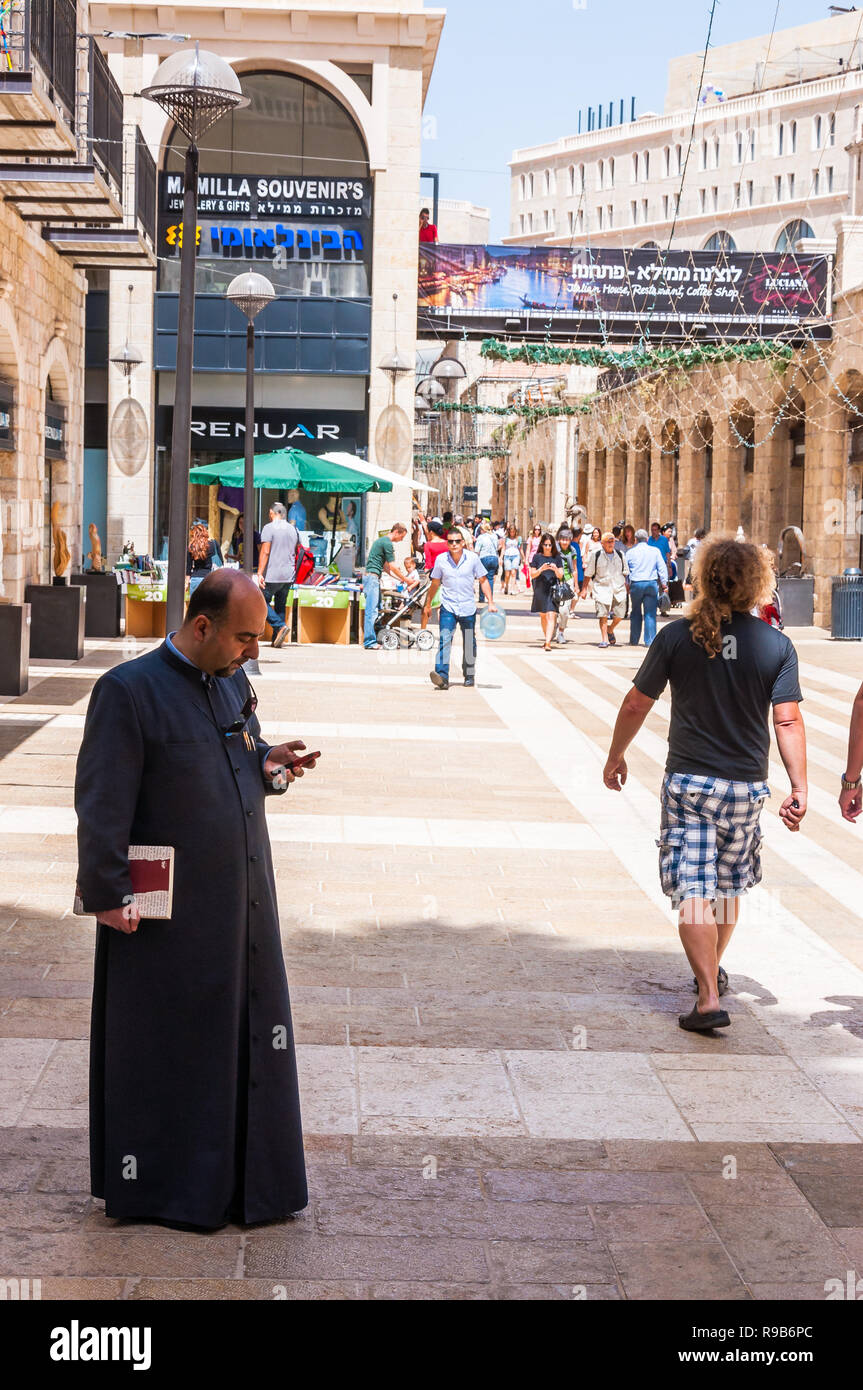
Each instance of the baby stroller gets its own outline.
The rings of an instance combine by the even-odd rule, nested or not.
[[[421,629],[416,623],[431,585],[431,576],[426,576],[412,592],[383,592],[381,596],[381,609],[375,625],[377,640],[385,650],[394,651],[404,647],[431,650],[435,644],[435,633],[429,629]]]

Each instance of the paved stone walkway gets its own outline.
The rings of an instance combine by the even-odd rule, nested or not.
[[[76,857],[70,792],[87,699],[98,672],[132,654],[120,643],[91,643],[77,665],[37,663],[29,694],[0,706],[0,1277],[42,1278],[42,1297],[151,1298],[824,1298],[824,1282],[863,1268],[863,878],[858,830],[840,821],[834,802],[852,696],[863,676],[863,650],[808,629],[798,632],[814,796],[804,835],[788,836],[774,814],[786,784],[777,766],[765,824],[764,883],[748,900],[729,958],[731,1029],[717,1039],[683,1034],[675,1020],[690,1005],[689,974],[656,874],[657,797],[669,708],[661,701],[634,748],[625,795],[607,793],[599,776],[616,707],[639,661],[627,646],[600,652],[589,604],[570,626],[571,643],[547,655],[523,600],[508,601],[509,625],[502,643],[481,645],[476,689],[433,690],[429,655],[318,648],[264,649],[256,683],[265,733],[302,736],[324,754],[316,774],[268,809],[300,1058],[312,1203],[302,1216],[284,1225],[198,1236],[112,1222],[89,1196],[86,1151],[87,1036],[94,925],[69,913]]]

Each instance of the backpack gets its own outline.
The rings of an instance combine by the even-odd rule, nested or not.
[[[295,569],[294,584],[303,584],[315,569],[315,558],[311,550],[299,543],[296,550],[295,559]]]

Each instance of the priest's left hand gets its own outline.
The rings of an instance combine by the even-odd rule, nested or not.
[[[293,740],[271,748],[264,765],[264,771],[269,780],[273,780],[277,777],[283,778],[286,785],[290,785],[295,779],[304,775],[304,768],[294,766],[297,753],[305,750],[307,745],[301,740]],[[313,762],[306,766],[313,768],[317,764]]]

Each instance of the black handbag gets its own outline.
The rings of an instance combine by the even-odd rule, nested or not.
[[[558,607],[574,598],[574,592],[569,583],[565,580],[555,582],[551,588],[551,598],[554,605]]]

